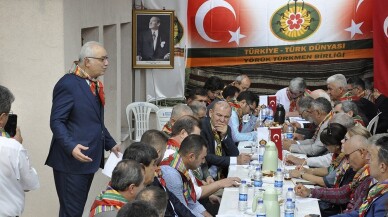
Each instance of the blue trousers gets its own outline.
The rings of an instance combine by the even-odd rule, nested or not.
[[[88,195],[94,175],[95,174],[74,174],[66,173],[55,170],[53,170],[54,174],[54,178],[57,192],[60,204],[59,217],[82,217],[83,212]]]

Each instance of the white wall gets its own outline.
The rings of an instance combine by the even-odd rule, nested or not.
[[[59,207],[51,168],[44,165],[48,152],[52,135],[49,126],[49,118],[51,106],[52,90],[59,78],[70,68],[72,61],[77,59],[81,44],[81,29],[89,27],[97,27],[99,40],[107,45],[113,59],[110,63],[113,72],[109,71],[113,76],[105,75],[104,81],[107,88],[107,104],[111,105],[107,107],[106,123],[113,136],[118,141],[120,137],[124,104],[132,101],[132,91],[133,75],[130,62],[131,56],[131,13],[132,7],[131,0],[0,0],[0,84],[9,88],[14,94],[16,99],[12,106],[12,110],[18,115],[18,124],[21,128],[24,140],[23,144],[29,152],[31,160],[39,175],[41,186],[40,190],[28,192],[26,196],[26,206],[23,216],[32,217],[40,216],[45,217],[57,216]],[[90,203],[106,183],[107,179],[97,174],[85,210],[90,208]],[[125,62],[120,60],[126,58]]]

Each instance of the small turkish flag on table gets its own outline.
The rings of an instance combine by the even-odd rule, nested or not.
[[[278,152],[278,157],[280,160],[284,160],[282,158],[282,128],[280,127],[270,127],[270,134],[271,142],[272,140],[275,144],[277,148]]]

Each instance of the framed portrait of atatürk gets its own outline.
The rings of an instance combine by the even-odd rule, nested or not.
[[[132,44],[133,51],[132,56],[133,68],[174,68],[174,50],[173,35],[174,11],[162,10],[133,10],[133,45]]]

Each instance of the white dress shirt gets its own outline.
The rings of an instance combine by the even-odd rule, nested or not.
[[[27,153],[27,152],[19,142],[11,138],[0,137],[0,201],[0,216],[20,216],[24,209],[25,191],[39,188],[39,180],[35,169],[31,167]]]

